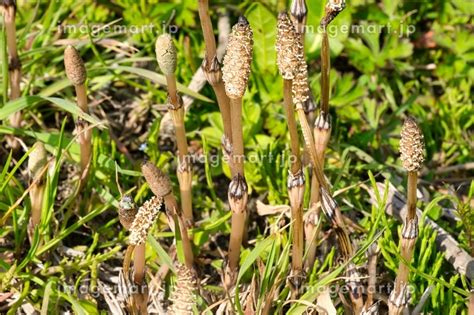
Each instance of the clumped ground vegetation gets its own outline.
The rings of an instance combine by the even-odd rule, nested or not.
[[[472,83],[474,79],[473,5],[467,1],[453,0],[423,1],[228,1],[188,0],[174,1],[24,1],[2,0],[0,39],[0,275],[0,312],[10,314],[57,314],[71,311],[78,314],[195,314],[312,314],[466,314],[474,312],[474,184]]]

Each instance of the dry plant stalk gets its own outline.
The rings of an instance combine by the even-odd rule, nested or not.
[[[313,167],[313,173],[319,184],[319,191],[321,203],[321,207],[325,215],[329,220],[336,234],[344,259],[348,259],[353,255],[354,251],[352,244],[349,238],[348,232],[338,206],[334,199],[331,195],[329,186],[324,176],[323,166],[320,159],[312,131],[306,117],[303,104],[309,96],[307,84],[307,66],[302,52],[303,48],[300,43],[298,51],[298,56],[300,63],[297,74],[293,83],[293,99],[301,126],[306,148],[311,160]],[[363,306],[362,291],[357,276],[356,268],[349,265],[348,272],[348,281],[349,291],[355,313],[359,313]]]
[[[9,71],[10,91],[9,99],[12,100],[19,98],[21,95],[20,85],[21,79],[21,62],[17,52],[16,29],[16,1],[12,0],[2,0],[1,7],[3,12],[7,44],[7,49],[9,57],[8,66]],[[22,116],[21,111],[17,111],[9,116],[10,123],[13,128],[17,128],[21,127]],[[11,147],[15,149],[19,147],[19,142],[11,138],[7,138]]]
[[[88,114],[89,112],[87,98],[87,92],[85,84],[87,77],[86,69],[83,61],[78,51],[73,46],[68,45],[64,52],[64,59],[65,71],[68,78],[73,85],[75,89],[78,106],[82,112]],[[76,122],[76,132],[78,135],[78,142],[80,146],[80,156],[81,174],[80,179],[82,188],[85,183],[89,172],[92,153],[92,146],[91,142],[92,138],[92,129],[89,127],[87,122],[81,118],[78,118]]]
[[[39,225],[41,221],[43,199],[45,186],[44,180],[45,174],[41,175],[41,171],[47,163],[47,152],[42,142],[36,142],[29,156],[28,165],[28,170],[30,181],[31,188],[29,192],[31,203],[31,217],[28,232],[30,239],[33,235],[35,227]],[[32,181],[38,176],[39,180],[35,182]]]
[[[223,122],[224,132],[222,139],[222,148],[225,160],[229,161],[232,153],[232,133],[230,107],[230,100],[225,91],[225,87],[222,78],[221,64],[218,59],[216,51],[216,43],[212,23],[210,17],[208,0],[199,0],[199,15],[205,43],[206,47],[206,54],[201,67],[205,75],[207,80],[212,87],[216,96]]]
[[[250,73],[250,69],[252,58],[253,42],[252,38],[253,34],[249,24],[245,17],[241,16],[238,21],[233,27],[228,41],[226,53],[224,57],[222,69],[226,95],[230,98],[231,114],[232,140],[232,159],[231,167],[234,175],[229,186],[228,196],[230,207],[232,211],[231,227],[231,231],[228,254],[228,262],[225,272],[225,281],[228,288],[235,284],[240,257],[240,249],[245,228],[247,212],[246,206],[248,197],[248,189],[244,173],[244,148],[242,124],[242,101],[247,85]]]
[[[297,129],[292,98],[292,81],[295,76],[295,72],[298,67],[297,50],[299,40],[294,27],[286,12],[281,12],[278,17],[276,49],[277,53],[277,60],[279,71],[283,79],[284,105],[290,137],[290,145],[291,149],[290,160],[290,170],[287,185],[291,208],[292,222],[292,273],[291,282],[294,295],[298,292],[304,278],[303,265],[304,241],[303,213],[304,179],[301,162],[298,131]]]
[[[339,13],[345,8],[345,1],[336,1],[330,0],[326,6],[326,13],[321,22],[323,29],[321,48],[321,89],[320,112],[314,122],[314,130],[313,130],[316,147],[317,155],[321,165],[324,169],[325,151],[330,138],[331,128],[331,121],[329,113],[330,80],[330,51],[327,30],[327,26],[335,17]],[[311,211],[309,218],[315,218],[307,222],[307,226],[309,230],[308,235],[312,230],[316,234],[315,222],[317,222],[319,215],[318,203],[320,202],[320,185],[315,176],[312,176],[310,202],[309,211]],[[316,247],[313,242],[308,248],[308,254],[307,267],[313,266],[316,253]]]
[[[373,242],[367,251],[368,260],[367,265],[368,277],[367,293],[367,297],[364,308],[365,310],[369,310],[374,304],[374,294],[376,291],[377,269],[377,260],[380,250],[376,242]]]
[[[182,244],[184,256],[184,262],[187,268],[194,269],[193,264],[194,258],[192,250],[192,245],[188,234],[188,230],[185,222],[184,215],[178,205],[176,198],[173,193],[171,182],[168,176],[152,163],[150,162],[146,162],[142,164],[142,172],[153,193],[164,202],[170,226],[176,224],[178,225],[180,235],[182,239]]]
[[[400,242],[401,250],[401,257],[404,259],[399,264],[395,285],[394,289],[390,295],[389,302],[389,315],[402,314],[404,309],[407,307],[409,301],[408,286],[409,269],[407,264],[410,264],[418,234],[418,218],[416,214],[416,196],[418,172],[422,167],[424,160],[424,137],[415,120],[411,117],[407,117],[401,131],[400,149],[402,164],[408,173],[407,194],[407,214],[404,223]]]
[[[176,140],[178,151],[178,160],[177,175],[179,183],[181,199],[181,206],[183,210],[185,223],[187,227],[193,227],[192,196],[192,170],[188,154],[188,146],[186,138],[186,132],[184,122],[184,109],[182,99],[178,93],[175,73],[177,65],[177,52],[172,37],[168,34],[162,34],[157,38],[155,47],[156,51],[156,58],[160,68],[167,80],[168,98],[168,105],[175,129]]]
[[[195,273],[194,269],[189,268],[184,265],[178,264],[176,267],[176,271],[177,279],[170,297],[169,300],[173,302],[168,312],[173,315],[191,315],[195,314],[194,309],[196,306],[196,293],[198,289],[198,280]]]

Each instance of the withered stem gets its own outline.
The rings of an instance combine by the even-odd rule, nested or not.
[[[210,18],[209,11],[208,0],[199,0],[199,15],[205,43],[206,47],[206,54],[207,62],[210,63],[212,59],[216,54],[216,43],[214,35],[212,23]]]
[[[303,266],[304,242],[303,237],[304,237],[303,220],[303,211],[301,206],[299,207],[292,207],[291,210],[293,224],[292,259],[292,269],[295,274],[299,274],[302,272]]]
[[[417,190],[417,182],[418,176],[416,171],[410,171],[409,173],[408,171],[407,193],[407,220],[411,220],[415,218],[416,214]]]
[[[176,78],[174,74],[166,75],[168,94],[171,105],[169,110],[172,117],[173,123],[175,128],[175,132],[178,151],[178,165],[179,165],[184,162],[187,168],[189,161],[186,161],[188,154],[188,147],[184,122],[184,108],[178,98]],[[183,183],[179,181],[180,186],[181,206],[183,210],[184,218],[185,222],[189,222],[191,226],[193,223],[192,198],[192,181],[186,181]],[[185,170],[191,172],[190,167]],[[178,173],[180,171],[178,166]]]
[[[306,256],[305,265],[308,272],[313,267],[316,257],[318,234],[319,232],[315,223],[312,219],[311,221],[305,224],[305,228],[308,232],[305,232],[306,238]],[[308,213],[309,211],[308,217],[312,216],[319,217],[320,211],[320,205],[318,204],[320,200],[320,194],[319,192],[320,188],[319,183],[315,175],[311,175],[310,197],[309,206]]]
[[[31,202],[32,208],[31,219],[33,226],[35,226],[39,224],[41,220],[42,197],[43,195],[44,190],[44,186],[39,184],[37,184],[31,188],[30,193]]]
[[[232,214],[231,223],[231,230],[228,253],[228,267],[230,277],[226,279],[226,286],[230,287],[235,284],[236,276],[238,269],[240,257],[240,248],[242,244],[243,235],[246,230],[246,222],[247,210],[246,208],[247,192],[245,191],[242,196],[235,197],[238,202],[229,200],[231,207]],[[236,174],[233,178],[237,183],[239,179],[235,178],[241,176],[241,180],[243,180],[245,185],[244,168],[244,149],[242,123],[242,98],[231,99],[232,134],[233,151],[232,152],[232,161],[231,165],[234,169],[233,173]],[[229,198],[234,198],[229,195]]]
[[[142,284],[144,277],[145,273],[146,253],[146,243],[144,242],[135,247],[134,254],[134,282],[137,284]]]
[[[235,169],[235,173],[244,176],[244,145],[243,140],[242,117],[242,98],[237,98],[235,99],[231,99],[232,135],[233,152],[232,157],[232,165]]]
[[[296,277],[301,277],[303,266],[304,242],[304,234],[303,219],[302,200],[295,200],[299,198],[294,195],[296,191],[302,189],[302,187],[293,187],[288,189],[290,199],[292,223],[292,268],[292,274]],[[301,171],[301,165],[298,133],[296,123],[292,98],[292,80],[283,79],[284,87],[284,105],[290,137],[291,156],[290,168],[292,175],[297,176]],[[297,296],[298,288],[294,288],[293,296]]]
[[[189,268],[193,268],[194,256],[192,250],[192,245],[188,233],[188,231],[182,211],[179,208],[176,198],[172,192],[164,197],[165,208],[166,207],[169,220],[175,222],[169,222],[170,225],[177,223],[179,228],[179,232],[181,236],[183,252],[184,256],[184,260],[185,265]]]
[[[188,230],[185,222],[183,218],[183,216],[176,215],[175,218],[176,221],[179,222],[180,234],[181,234],[182,242],[184,257],[185,261],[184,262],[186,266],[190,269],[193,269],[194,256],[192,251],[192,247],[190,239],[188,235]]]
[[[206,48],[206,62],[208,65],[212,64],[213,58],[217,57],[216,48],[216,43],[211,19],[210,18],[208,0],[199,0],[199,6],[198,10]],[[230,121],[231,121],[230,110],[230,100],[225,91],[224,83],[223,83],[222,79],[218,82],[210,82],[216,96],[222,117],[224,129],[224,134],[229,141],[232,141],[232,131]],[[219,74],[218,77],[222,78],[220,66],[218,70]]]
[[[80,148],[80,154],[81,176],[80,180],[81,182],[81,188],[85,185],[90,167],[90,163],[92,156],[92,131],[89,127],[89,125],[85,120],[81,120],[76,123],[76,127],[79,134],[78,137],[78,141]],[[87,114],[89,113],[88,103],[87,98],[87,92],[85,84],[81,84],[79,85],[75,85],[76,99],[77,104],[81,111]]]
[[[298,131],[297,129],[292,98],[292,80],[284,80],[284,103],[285,113],[287,118],[288,128],[290,136],[290,143],[292,159],[291,167],[291,172],[295,175],[301,171],[301,165],[300,152]]]
[[[76,95],[78,107],[85,113],[88,114],[89,112],[86,88],[84,84],[80,85],[76,85],[75,88]]]
[[[175,130],[176,139],[178,151],[178,157],[180,162],[183,162],[186,157],[188,153],[188,146],[186,138],[186,133],[184,123],[184,109],[181,105],[181,107],[177,109],[170,109],[171,114],[173,119]]]
[[[170,98],[170,103],[175,107],[179,106],[177,97],[178,97],[177,93],[178,93],[177,89],[177,85],[176,78],[174,74],[169,74],[171,75],[166,75],[167,86],[168,94]]]
[[[369,279],[368,277],[367,293],[366,308],[367,310],[374,302],[374,294],[376,289],[377,271],[377,254],[372,252],[368,259],[367,267]]]
[[[330,77],[330,61],[329,44],[327,32],[325,28],[322,35],[321,56],[321,111],[327,116],[329,112],[329,107],[330,81],[329,83]]]
[[[416,211],[416,203],[417,199],[416,195],[417,183],[417,171],[408,171],[407,194],[407,214],[404,223],[404,227],[402,230],[402,236],[400,241],[401,257],[404,259],[399,262],[399,267],[396,278],[394,291],[391,296],[394,298],[403,294],[403,289],[405,285],[408,285],[409,271],[408,264],[410,264],[416,242],[418,231],[418,225],[412,222],[417,222]],[[402,313],[403,308],[398,307],[393,303],[391,298],[389,305],[389,314],[393,315]],[[407,233],[412,235],[406,235],[405,230],[407,226],[414,226],[414,233]]]
[[[128,277],[129,275],[130,266],[133,252],[134,252],[135,246],[133,245],[129,245],[124,256],[123,265],[123,270],[125,277]]]
[[[15,6],[11,5],[4,8],[4,19],[8,53],[9,57],[9,70],[10,92],[9,99],[12,100],[19,98],[21,95],[20,85],[21,79],[21,63],[18,54],[16,36],[16,25],[15,21],[16,15],[16,10]],[[21,111],[17,111],[9,116],[10,125],[14,128],[21,128],[22,116]],[[21,143],[10,136],[6,139],[13,149],[18,149]]]
[[[214,90],[219,106],[221,114],[223,120],[224,134],[228,140],[232,142],[232,130],[231,123],[230,104],[230,100],[225,91],[225,86],[222,80],[220,82],[212,86]],[[234,175],[236,174],[232,174],[232,176]]]
[[[311,129],[308,123],[302,106],[297,106],[297,113],[301,125],[306,147],[307,147],[313,166],[313,173],[316,177],[320,186],[320,194],[322,189],[330,193],[330,190],[325,178],[321,163],[316,150],[314,139]],[[353,252],[352,245],[349,240],[347,229],[341,215],[339,207],[335,207],[333,210],[332,217],[330,217],[331,223],[336,230],[336,234],[339,234],[338,241],[340,242],[340,246],[346,259],[352,256]]]
[[[231,231],[229,245],[228,255],[229,263],[229,267],[231,271],[236,271],[239,265],[240,257],[240,249],[242,242],[243,235],[246,216],[245,212],[234,212],[233,210],[231,221]]]

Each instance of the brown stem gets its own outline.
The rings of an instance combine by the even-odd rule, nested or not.
[[[81,185],[79,186],[83,187],[87,179],[87,176],[89,172],[92,155],[92,131],[89,126],[84,120],[81,119],[76,122],[77,128],[77,132],[79,133],[78,140],[79,145],[80,149],[81,167],[81,179],[80,177]]]
[[[330,63],[329,44],[327,32],[324,28],[322,37],[321,56],[321,112],[327,115],[329,111],[329,98],[330,88],[329,84],[330,76]]]
[[[184,216],[184,220],[188,226],[193,226],[192,198],[192,176],[191,167],[188,163],[187,159],[188,153],[188,147],[184,122],[184,110],[181,99],[177,93],[177,88],[176,77],[172,74],[166,76],[169,100],[170,104],[170,111],[175,129],[176,140],[178,151],[178,177],[180,186],[181,206]]]
[[[79,135],[78,138],[78,142],[80,146],[80,154],[81,176],[81,188],[85,185],[90,167],[90,163],[92,155],[92,131],[89,126],[87,122],[79,118],[76,124],[77,131]],[[82,84],[80,85],[75,85],[76,98],[77,104],[81,111],[87,114],[89,113],[86,85]]]
[[[178,102],[178,95],[176,78],[174,74],[171,74],[166,76],[167,85],[168,95],[169,96],[171,105],[176,108],[180,106]]]
[[[236,99],[231,99],[231,106],[232,128],[232,146],[233,144],[232,161],[233,166],[235,169],[235,173],[244,176],[244,145],[243,140],[242,117],[242,101],[241,97]]]
[[[303,214],[302,205],[304,190],[304,183],[301,171],[301,166],[299,141],[292,99],[292,80],[288,80],[284,79],[284,105],[290,137],[290,148],[291,146],[290,164],[291,176],[292,180],[288,185],[288,191],[290,200],[292,220],[292,275],[294,279],[292,288],[294,298],[298,293],[303,269],[304,239]],[[297,178],[302,180],[298,183],[293,183]]]
[[[407,193],[407,206],[408,210],[407,215],[407,220],[411,220],[415,218],[416,214],[416,206],[417,198],[416,194],[417,190],[417,180],[418,176],[416,171],[410,171],[412,172],[408,172]]]
[[[186,266],[190,269],[194,270],[193,264],[194,260],[194,256],[192,251],[192,247],[190,239],[188,235],[188,230],[185,222],[182,216],[177,215],[175,218],[176,221],[179,222],[179,227],[182,240],[182,242],[184,257],[185,261],[184,262]]]
[[[215,93],[222,117],[224,129],[224,135],[230,142],[232,138],[231,126],[230,105],[229,97],[226,94],[224,84],[222,81],[222,74],[216,52],[216,43],[211,19],[210,18],[208,0],[199,0],[199,15],[205,43],[206,47],[206,52],[205,59],[203,70]]]
[[[320,159],[321,155],[318,156],[313,134],[307,120],[301,103],[296,106],[296,107],[299,120],[301,125],[306,147],[311,159],[313,166],[313,172],[317,179],[320,186],[321,204],[323,212],[330,221],[333,228],[336,234],[341,251],[345,260],[348,260],[353,254],[354,249],[353,249],[346,226],[343,219],[338,206],[330,194],[330,190],[324,176],[322,164]],[[352,294],[351,290],[351,298],[354,308],[357,308],[361,305],[363,305],[362,294]],[[359,290],[358,288],[354,288],[355,291]]]
[[[127,249],[124,256],[123,264],[122,268],[123,268],[124,275],[128,280],[130,266],[132,255],[134,251],[135,247],[134,245],[129,245],[127,248]]]
[[[16,15],[16,9],[14,5],[5,5],[3,9],[7,44],[7,48],[9,57],[9,70],[10,92],[9,99],[12,100],[19,98],[21,95],[20,85],[21,79],[21,63],[17,52],[16,31],[15,17]],[[12,127],[17,128],[21,127],[22,116],[21,111],[13,113],[9,116],[9,120]],[[7,140],[10,146],[15,150],[20,147],[20,142],[9,136]]]
[[[311,187],[310,198],[307,223],[305,224],[306,254],[306,258],[305,265],[307,270],[309,270],[313,267],[316,257],[318,234],[319,232],[316,225],[318,221],[320,210],[320,208],[318,204],[320,199],[319,189],[320,189],[319,183],[315,175],[311,175]]]
[[[181,205],[183,210],[183,218],[186,224],[186,227],[191,228],[193,225],[192,199],[192,174],[191,170],[188,165],[184,162],[183,166],[178,169],[177,176],[178,174],[178,179],[180,186],[181,201]]]
[[[304,242],[303,239],[304,234],[303,225],[303,212],[302,207],[292,207],[291,211],[292,217],[293,231],[292,262],[292,269],[295,275],[301,274],[303,265]]]
[[[175,129],[176,140],[177,144],[178,152],[178,157],[181,163],[185,162],[184,160],[188,152],[188,146],[186,138],[186,133],[184,123],[184,109],[182,106],[178,108],[170,110],[172,116]]]
[[[230,237],[228,254],[229,264],[229,268],[233,271],[237,269],[239,265],[240,255],[240,247],[241,247],[244,228],[245,222],[245,212],[233,212],[231,220],[231,232]]]
[[[292,154],[291,163],[291,171],[294,176],[301,171],[300,149],[299,144],[299,140],[294,111],[294,108],[292,100],[292,80],[284,80],[284,106],[287,119],[289,134],[290,134],[290,138],[291,156]]]
[[[210,63],[212,58],[216,55],[216,44],[214,35],[213,28],[209,13],[208,0],[199,0],[199,15],[204,38],[206,46],[206,56],[208,62]]]
[[[225,88],[224,84],[221,80],[220,82],[212,86],[216,95],[217,100],[219,105],[221,114],[223,121],[224,134],[226,138],[230,141],[232,141],[232,130],[231,123],[230,104],[230,100],[225,92]]]
[[[405,291],[408,284],[409,272],[408,263],[409,265],[412,258],[415,245],[418,234],[418,219],[416,213],[416,202],[417,172],[415,171],[408,172],[407,195],[407,213],[402,231],[402,237],[400,241],[401,253],[402,260],[399,263],[399,267],[395,283],[395,287],[390,296],[389,305],[389,314],[401,314],[407,303],[408,303]]]
[[[164,202],[167,210],[168,218],[172,221],[177,222],[181,236],[184,258],[184,262],[187,267],[192,269],[193,267],[194,256],[192,250],[192,245],[190,239],[188,235],[188,229],[186,225],[184,220],[182,211],[179,209],[178,204],[174,195],[171,191],[168,195],[164,196]],[[173,224],[170,221],[169,224]]]
[[[367,266],[368,275],[367,296],[365,307],[367,310],[374,302],[374,294],[376,290],[377,270],[377,257],[378,253],[377,244],[373,243],[369,249],[369,254]]]
[[[41,221],[41,214],[44,190],[45,186],[41,183],[34,184],[30,191],[30,196],[32,209],[31,210],[31,222],[33,227],[36,227]]]
[[[319,192],[320,188],[319,182],[314,174],[312,174],[311,179],[311,187],[310,196],[309,209],[314,211],[318,211],[316,210],[319,209],[318,204],[320,200],[320,196]]]
[[[409,270],[408,266],[404,261],[400,261],[396,279],[395,283],[395,287],[393,291],[390,296],[389,303],[389,315],[398,315],[402,314],[408,303],[406,290],[408,284]],[[409,264],[411,260],[416,239],[410,239],[402,237],[401,242],[401,257]]]
[[[226,286],[229,288],[235,284],[240,258],[240,249],[245,230],[247,211],[246,207],[248,195],[247,190],[247,186],[244,175],[244,149],[242,123],[242,98],[231,99],[232,135],[233,150],[232,153],[232,165],[235,175],[230,183],[228,195],[230,207],[232,212],[231,225],[231,232],[228,253],[228,263],[225,280]]]
[[[134,252],[134,282],[137,284],[142,284],[144,277],[145,273],[146,255],[146,244],[145,242],[136,246]]]
[[[7,43],[7,48],[9,57],[10,85],[11,90],[10,93],[10,100],[18,98],[21,94],[20,90],[21,72],[21,63],[18,55],[16,37],[16,27],[15,20],[16,12],[15,7],[12,5],[4,8],[4,15],[5,27]]]
[[[321,113],[317,118],[313,133],[315,143],[316,155],[321,166],[324,167],[325,157],[325,152],[330,136],[330,123],[329,116],[323,113]],[[316,211],[315,215],[319,215],[319,210],[318,203],[320,200],[320,185],[315,174],[313,169],[311,185],[310,206],[310,211]],[[308,260],[306,265],[313,266],[316,248],[315,244],[308,247],[309,251],[307,255]],[[314,222],[309,222],[309,224],[314,223]]]
[[[89,112],[87,96],[87,92],[86,88],[84,84],[80,85],[75,86],[76,95],[77,99],[77,103],[79,107],[84,113],[88,114]]]
[[[317,157],[317,152],[314,139],[311,128],[308,123],[305,113],[301,104],[299,104],[296,108],[297,113],[300,123],[304,139],[305,145],[308,151],[311,161],[313,165],[313,173],[316,177],[322,188],[327,188],[326,180],[324,178],[322,166],[319,159]]]

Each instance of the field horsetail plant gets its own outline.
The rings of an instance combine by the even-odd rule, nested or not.
[[[3,0],[0,4],[1,10],[3,13],[7,44],[7,49],[9,58],[8,63],[8,67],[10,86],[10,91],[9,100],[15,100],[21,96],[21,91],[20,87],[21,79],[21,62],[18,54],[16,33],[16,18],[17,8],[15,0]],[[22,120],[22,115],[21,111],[17,111],[9,116],[11,126],[15,128],[20,128]],[[8,140],[12,148],[18,148],[19,143],[10,137]]]
[[[286,12],[281,12],[278,16],[278,28],[276,46],[278,67],[283,80],[283,85],[284,105],[290,137],[291,156],[290,157],[291,164],[287,184],[288,191],[291,208],[292,228],[292,238],[293,242],[292,251],[292,286],[296,293],[302,283],[303,273],[303,256],[304,250],[303,227],[303,211],[304,183],[305,183],[300,154],[299,136],[296,123],[293,103],[292,98],[292,83],[299,65],[299,61],[297,57],[298,39],[293,25]]]
[[[313,130],[315,143],[315,147],[319,161],[324,169],[325,160],[325,151],[329,141],[331,132],[331,119],[329,111],[330,85],[330,54],[329,41],[327,31],[327,26],[335,17],[339,13],[345,8],[345,1],[334,1],[330,0],[327,4],[325,14],[321,21],[322,31],[321,54],[321,77],[320,82],[321,86],[320,105],[319,113],[314,122]],[[309,209],[310,213],[307,217],[307,222],[306,224],[308,237],[315,236],[316,231],[315,227],[317,223],[319,215],[319,210],[318,205],[320,201],[320,184],[313,175],[311,185],[311,196]],[[311,242],[308,247],[307,262],[307,266],[312,266],[314,262],[316,253],[316,247],[315,242]]]
[[[332,225],[337,237],[342,254],[345,260],[349,260],[354,253],[354,249],[349,237],[348,231],[339,207],[331,194],[329,186],[325,178],[322,162],[320,158],[321,154],[318,154],[316,143],[312,130],[307,120],[304,109],[304,103],[309,97],[309,93],[307,65],[304,58],[303,47],[299,42],[297,52],[297,57],[299,61],[298,72],[295,76],[292,88],[293,100],[301,126],[306,148],[310,158],[313,168],[313,174],[316,178],[318,183],[321,206],[323,212]],[[352,301],[354,312],[357,314],[363,309],[363,303],[362,290],[359,277],[355,265],[349,263],[347,270],[347,284],[349,288],[349,293]]]
[[[69,45],[66,48],[64,52],[64,64],[67,77],[73,85],[75,89],[78,108],[84,113],[88,114],[89,110],[87,96],[86,82],[87,76],[85,65],[78,51],[74,47]],[[92,154],[92,129],[86,121],[79,117],[76,122],[76,131],[80,148],[80,163],[81,169],[80,182],[80,186],[84,187],[89,172]]]
[[[29,234],[31,240],[36,227],[41,223],[43,201],[45,186],[45,173],[43,169],[47,166],[47,152],[42,142],[36,142],[29,156],[28,165],[28,169],[30,180],[31,190],[30,188],[31,211],[31,219],[29,225]]]
[[[400,261],[394,289],[390,295],[389,304],[389,312],[391,315],[402,314],[407,307],[410,298],[409,293],[409,269],[408,265],[412,258],[415,245],[418,234],[418,218],[416,212],[416,206],[417,196],[416,198],[418,173],[423,166],[424,158],[424,137],[415,120],[411,117],[407,117],[402,127],[400,145],[400,156],[403,166],[408,173],[407,194],[407,214],[404,220],[400,243],[402,261]]]
[[[184,214],[179,207],[175,196],[173,192],[171,182],[168,176],[151,162],[146,162],[141,165],[142,172],[147,182],[155,196],[163,200],[169,222],[170,228],[174,231],[177,226],[178,230],[174,232],[181,237],[182,243],[183,260],[182,262],[187,268],[192,269],[194,268],[194,257],[192,249],[192,245],[188,235],[188,229],[185,220]]]
[[[253,34],[249,24],[245,17],[240,16],[237,24],[234,25],[230,34],[224,58],[222,71],[226,94],[230,99],[232,135],[232,144],[231,165],[233,177],[229,186],[228,195],[229,204],[232,212],[231,227],[231,233],[228,254],[228,260],[225,272],[226,285],[230,287],[235,284],[240,258],[240,249],[245,228],[247,212],[248,187],[245,179],[244,170],[244,144],[242,124],[242,99],[246,90],[249,77],[252,58],[253,44]]]
[[[186,132],[184,122],[184,109],[182,99],[177,90],[177,86],[175,74],[177,58],[177,52],[172,37],[168,34],[162,34],[157,38],[155,47],[156,51],[156,58],[161,70],[166,77],[168,93],[168,105],[172,118],[174,126],[178,151],[178,161],[177,174],[179,182],[181,198],[181,202],[185,221],[187,227],[191,227],[193,224],[192,193],[191,189],[192,185],[192,166],[188,158],[188,146],[186,138]]]
[[[206,54],[203,60],[201,67],[207,80],[212,87],[216,96],[223,122],[224,134],[222,138],[222,150],[226,160],[229,161],[231,154],[232,144],[231,146],[232,136],[231,118],[230,107],[230,100],[225,91],[225,87],[222,78],[222,74],[221,65],[218,58],[216,48],[216,43],[209,11],[209,5],[208,0],[199,0],[199,14],[201,25],[206,47]]]

